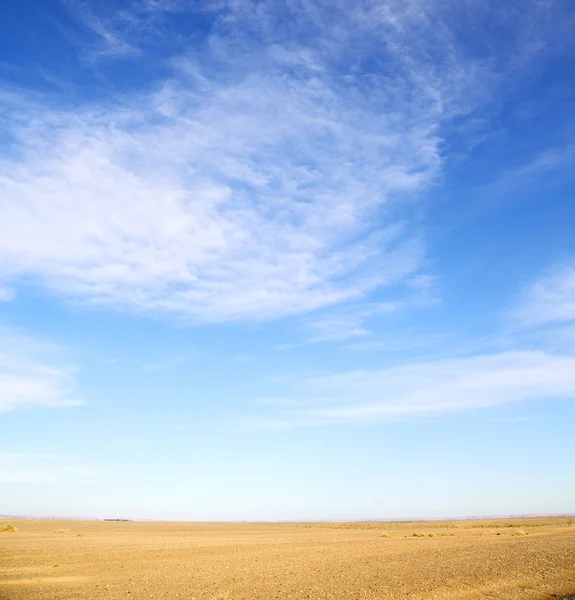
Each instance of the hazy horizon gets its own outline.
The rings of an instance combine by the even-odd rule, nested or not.
[[[225,520],[199,521],[191,519],[182,520],[160,519],[109,517],[62,515],[28,515],[0,514],[0,519],[27,520],[81,521],[128,522],[141,523],[182,523],[199,524],[206,523],[239,524],[327,524],[344,524],[349,523],[353,524],[418,523],[427,523],[451,521],[487,521],[496,519],[511,520],[569,517],[575,517],[575,513],[559,513],[537,514],[525,513],[527,514],[471,515],[463,515],[447,517],[423,519],[407,516],[395,519],[377,518],[361,518],[350,520],[336,518],[327,520],[293,520],[289,519],[260,521],[254,520]]]
[[[420,0],[293,0],[262,2],[254,0],[28,0],[1,7],[0,36],[0,511],[9,514],[59,514],[180,521],[312,521],[448,517],[456,515],[569,514],[575,505],[575,436],[575,83],[575,5],[565,0],[490,1]]]

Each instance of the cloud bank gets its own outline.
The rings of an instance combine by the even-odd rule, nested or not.
[[[438,5],[419,2],[358,3],[296,4],[232,2],[202,5],[198,10],[209,23],[195,41],[162,48],[163,69],[170,74],[153,80],[147,89],[126,89],[73,108],[55,98],[3,93],[2,100],[11,147],[0,161],[0,285],[40,285],[64,297],[128,310],[173,312],[195,321],[271,319],[364,298],[375,290],[409,279],[423,266],[424,247],[418,225],[420,210],[416,202],[442,174],[441,127],[453,117],[466,114],[487,100],[495,78],[490,62],[465,54]],[[108,61],[146,53],[146,43],[160,38],[167,18],[175,12],[194,12],[190,4],[153,2],[111,14],[82,3],[77,15],[96,40],[95,55]]]

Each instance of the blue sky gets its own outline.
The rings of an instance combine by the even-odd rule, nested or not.
[[[29,0],[3,4],[0,36],[0,513],[169,519],[358,519],[573,512],[575,503],[573,424],[575,420],[575,84],[575,8],[566,0],[489,1],[459,0],[360,1],[142,0],[138,2]]]

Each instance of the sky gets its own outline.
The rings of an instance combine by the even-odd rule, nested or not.
[[[575,512],[575,79],[575,6],[568,0],[21,0],[4,2],[0,10],[0,514],[178,520],[358,520]]]

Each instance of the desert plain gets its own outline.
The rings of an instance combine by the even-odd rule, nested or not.
[[[138,599],[201,600],[224,598],[235,600],[360,600],[369,599],[454,600],[491,599],[575,600],[575,518],[565,517],[416,522],[332,523],[207,523],[68,521],[24,519],[0,520],[0,600]]]

